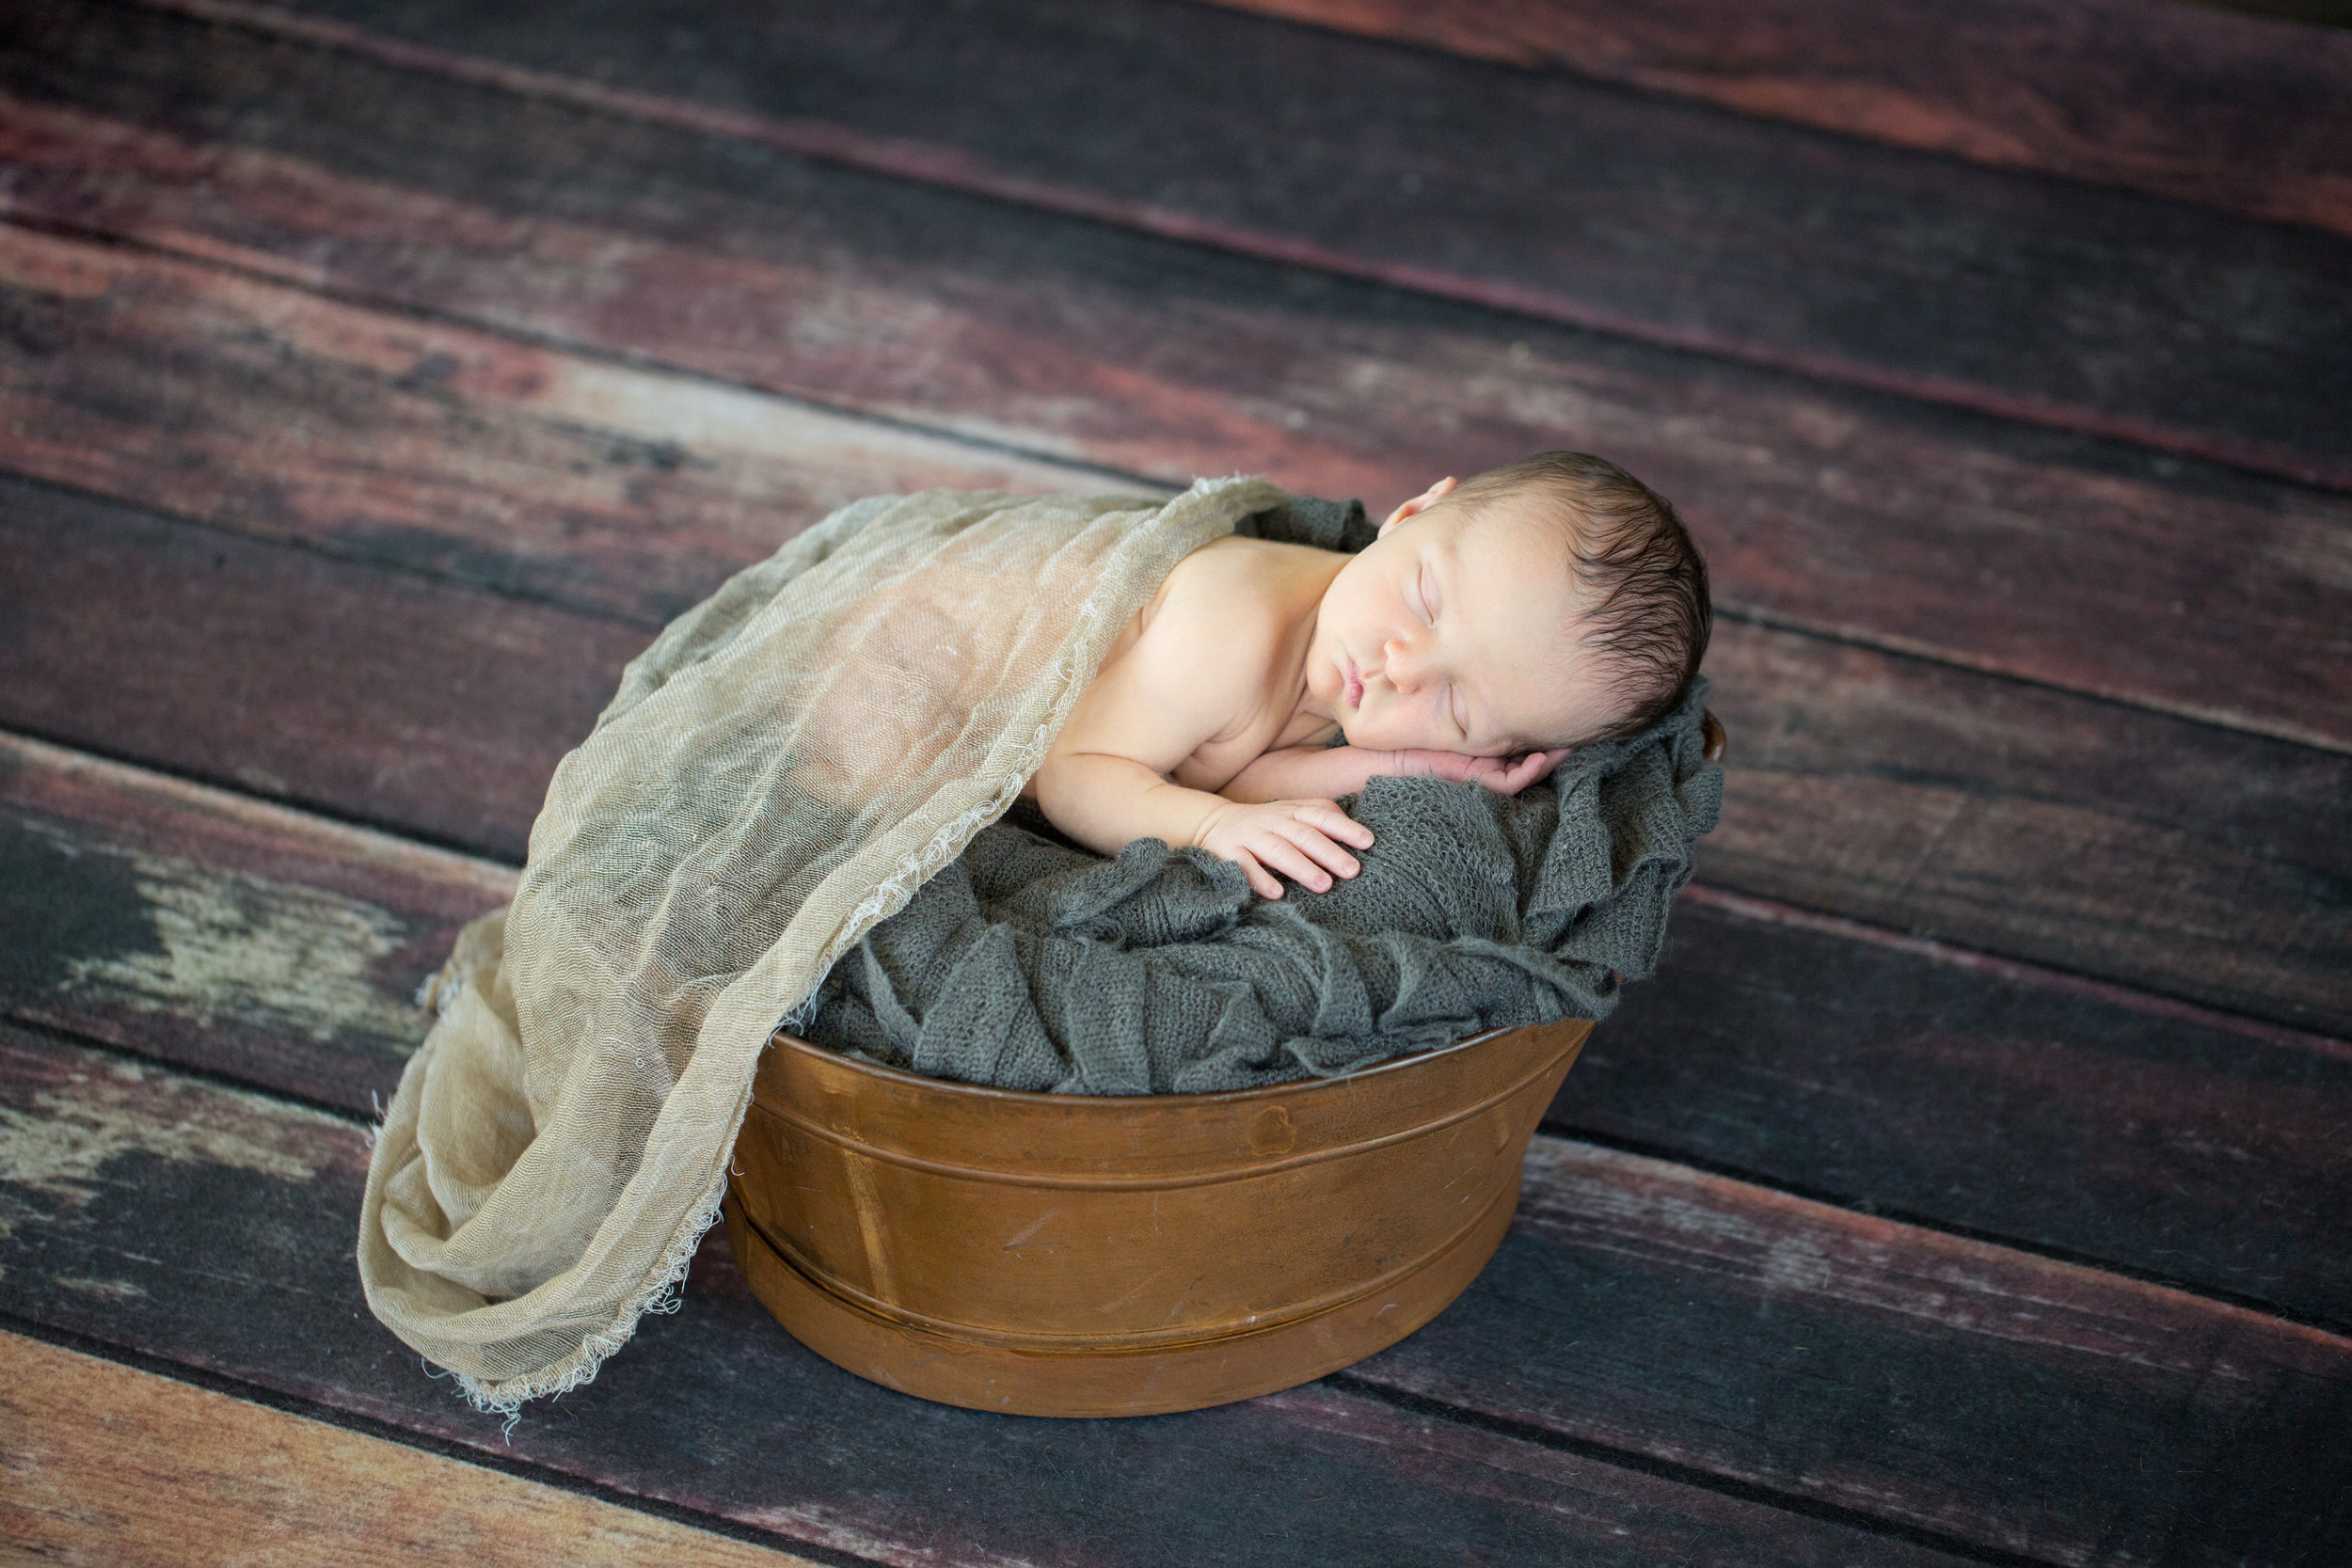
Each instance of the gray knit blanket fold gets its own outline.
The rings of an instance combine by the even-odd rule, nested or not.
[[[1662,949],[1669,904],[1690,877],[1695,840],[1717,823],[1723,773],[1703,758],[1704,679],[1672,716],[1641,736],[1584,748],[1546,782],[1507,799],[1475,784],[1382,777],[1342,803],[1377,835],[1357,876],[1320,895],[1292,885],[1279,902],[1257,898],[1237,866],[1200,850],[1140,839],[1108,861],[1061,840],[1027,803],[987,830],[842,958],[787,1026],[824,1047],[916,1073],[1006,1089],[1099,1095],[1224,1091],[1354,1070],[1493,1028],[1607,1015],[1626,980],[1649,976]],[[1359,505],[1301,500],[1248,520],[1239,531],[1330,548],[1359,549],[1373,536]]]

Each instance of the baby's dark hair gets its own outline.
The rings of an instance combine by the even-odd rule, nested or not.
[[[1672,505],[1624,469],[1601,458],[1581,452],[1551,451],[1479,474],[1459,486],[1446,499],[1477,511],[1511,496],[1532,496],[1565,508],[1572,567],[1581,592],[1590,599],[1590,644],[1622,670],[1637,702],[1628,716],[1590,740],[1634,735],[1657,722],[1679,705],[1695,678],[1711,634],[1711,602],[1705,561]]]

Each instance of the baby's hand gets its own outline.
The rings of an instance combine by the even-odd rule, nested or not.
[[[1528,752],[1513,758],[1479,757],[1438,750],[1404,749],[1389,753],[1395,762],[1394,772],[1400,775],[1439,778],[1455,782],[1475,781],[1495,793],[1510,796],[1549,775],[1562,760],[1570,754],[1566,749]]]
[[[1343,842],[1362,849],[1374,843],[1372,831],[1354,821],[1329,799],[1279,800],[1256,804],[1231,803],[1205,820],[1196,837],[1196,845],[1241,865],[1253,890],[1269,900],[1282,897],[1282,883],[1273,873],[1279,870],[1313,892],[1328,891],[1333,876],[1354,878],[1360,864],[1342,846]]]

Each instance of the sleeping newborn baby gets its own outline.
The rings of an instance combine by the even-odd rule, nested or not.
[[[1581,453],[1544,453],[1458,483],[1449,477],[1394,510],[1373,545],[1354,555],[1231,535],[1183,559],[1115,642],[1025,792],[1068,837],[1107,855],[1140,837],[1200,847],[1240,864],[1257,894],[1279,899],[1284,876],[1319,892],[1354,874],[1374,835],[1335,803],[1375,775],[1416,775],[1473,782],[1509,795],[1546,776],[1577,746],[1642,730],[1676,707],[1696,673],[1709,635],[1710,609],[1704,562],[1671,506],[1616,466]]]

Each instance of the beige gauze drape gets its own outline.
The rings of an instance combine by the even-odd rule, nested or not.
[[[405,1070],[378,1136],[363,1201],[358,1260],[371,1308],[406,1343],[453,1373],[478,1402],[501,1409],[582,1383],[675,1289],[717,1209],[760,1051],[780,1021],[811,994],[834,961],[1012,804],[1117,636],[1179,559],[1285,497],[1261,482],[1202,482],[1179,498],[936,492],[860,501],[825,519],[673,624],[629,669],[592,735],[556,768],[513,905],[469,927],[435,987],[439,1017]]]

